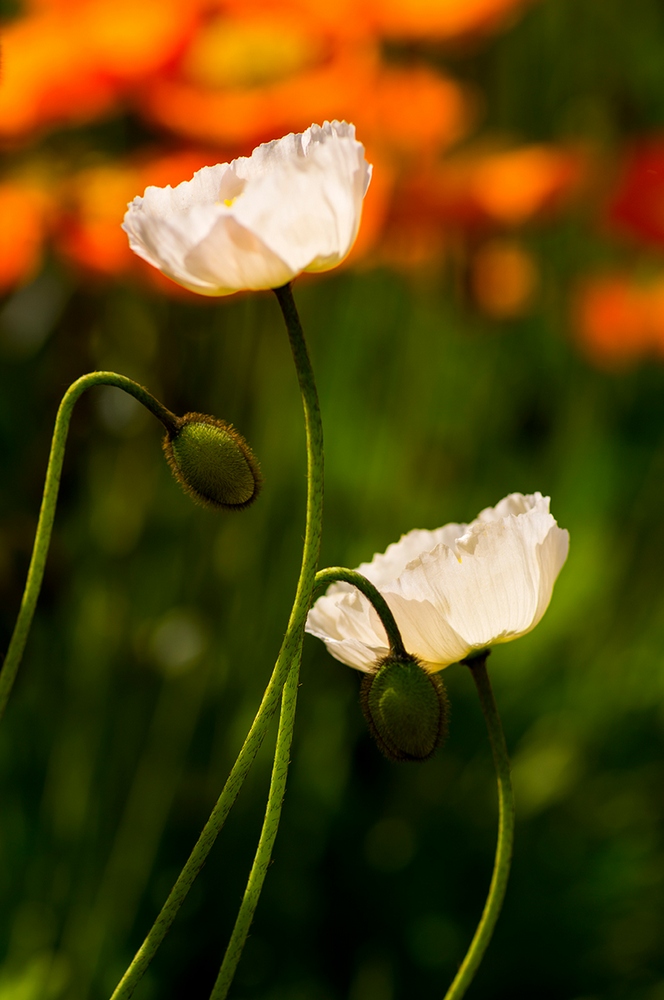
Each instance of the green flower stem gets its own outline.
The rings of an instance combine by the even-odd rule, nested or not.
[[[290,699],[283,695],[281,719],[270,796],[273,805],[283,794],[287,774],[289,738],[288,729],[292,733],[300,655],[307,613],[310,606],[318,560],[322,522],[323,484],[323,441],[319,405],[313,373],[291,289],[288,285],[275,291],[286,322],[304,407],[307,455],[307,508],[305,536],[300,574],[295,599],[285,635],[277,661],[253,724],[213,811],[153,926],[113,994],[110,1000],[129,1000],[169,929],[193,882],[203,866],[262,743],[287,680],[292,680],[295,694]],[[232,938],[233,954],[225,964],[224,976],[229,985],[240,957],[261,889],[277,830],[279,814],[271,809],[269,800],[258,850],[238,917]],[[280,739],[285,755],[277,769]]]
[[[323,497],[323,444],[322,425],[314,376],[290,284],[275,290],[288,332],[302,397],[305,419],[307,450],[307,513],[304,549],[300,576],[286,636],[293,635],[297,642],[297,647],[283,691],[281,712],[267,807],[258,846],[236,922],[210,1000],[225,1000],[239,962],[265,879],[278,829],[288,773],[296,707],[302,644],[307,614],[312,602],[320,545]]]
[[[282,702],[276,746],[266,813],[256,853],[237,919],[217,978],[210,996],[210,1000],[225,1000],[236,971],[256,908],[271,859],[272,852],[278,829],[289,767],[299,680],[300,653],[294,660],[283,689]]]
[[[132,395],[145,406],[163,423],[167,430],[177,429],[178,419],[144,388],[126,377],[110,372],[94,372],[81,377],[70,386],[63,398],[57,413],[36,535],[24,592],[16,623],[0,674],[0,719],[3,716],[27,640],[42,583],[56,509],[61,474],[70,419],[76,402],[87,389],[100,384],[117,387]]]
[[[511,861],[514,829],[514,802],[510,774],[510,765],[503,730],[486,668],[487,651],[465,662],[469,668],[477,689],[485,718],[497,776],[499,813],[498,837],[492,877],[488,895],[481,918],[468,951],[446,995],[444,1000],[459,1000],[464,995],[478,968],[491,938],[504,899]]]
[[[348,583],[354,586],[362,592],[372,604],[380,618],[387,635],[391,653],[398,659],[405,659],[407,655],[400,632],[393,615],[384,598],[373,584],[359,572],[341,567],[330,567],[319,571],[316,575],[313,600],[331,584],[340,581]]]
[[[312,597],[319,556],[322,530],[323,498],[323,431],[315,379],[290,284],[274,289],[287,327],[301,394],[305,420],[307,463],[307,502],[305,535],[301,568],[294,602],[284,642],[292,638],[295,652],[299,653]]]
[[[287,649],[285,640],[253,723],[214,808],[158,916],[112,995],[111,1000],[127,1000],[131,997],[169,930],[193,883],[200,872],[222,828],[267,733],[271,719],[278,705],[293,649]]]

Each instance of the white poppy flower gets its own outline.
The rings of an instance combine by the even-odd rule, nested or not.
[[[473,651],[520,637],[537,625],[549,604],[555,580],[568,554],[569,533],[559,528],[549,509],[549,498],[538,493],[526,496],[516,493],[503,499],[496,507],[483,510],[471,524],[449,524],[433,531],[413,530],[357,569],[379,589],[394,615],[407,651],[419,658],[430,672],[439,670],[468,656]],[[357,589],[346,583],[335,583],[315,604],[308,616],[307,631],[323,640],[332,656],[357,669],[369,672],[389,652],[385,632],[372,605]]]
[[[149,187],[129,205],[123,224],[133,251],[178,283],[198,293],[213,296],[226,295],[244,289],[267,289],[282,286],[303,271],[322,271],[335,267],[350,251],[358,231],[363,201],[371,176],[371,167],[364,158],[364,147],[355,138],[354,125],[333,121],[258,146],[250,156],[198,170],[191,180],[174,187]]]

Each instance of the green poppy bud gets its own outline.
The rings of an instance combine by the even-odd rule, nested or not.
[[[429,673],[415,657],[397,659],[389,655],[379,663],[375,672],[365,674],[361,688],[361,705],[370,730],[382,752],[390,759],[396,761],[422,761],[430,758],[447,737],[449,703],[444,685],[438,673]]]
[[[216,509],[239,510],[249,506],[258,495],[262,482],[258,464],[247,442],[232,426],[211,416],[197,413],[189,413],[178,419],[177,427],[167,433],[163,443],[164,450],[171,469],[185,491],[197,502]]]

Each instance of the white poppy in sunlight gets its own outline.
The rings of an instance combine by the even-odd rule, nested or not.
[[[371,177],[371,166],[365,161],[363,145],[355,139],[355,127],[345,122],[332,121],[258,146],[250,156],[198,170],[191,179],[174,187],[149,187],[129,205],[123,224],[131,249],[174,281],[195,292],[213,297],[240,291],[281,287],[303,271],[325,271],[338,265],[349,252],[357,236],[364,197]]]
[[[549,509],[549,498],[537,493],[526,496],[516,493],[503,499],[496,507],[483,510],[471,524],[449,524],[435,530],[413,530],[357,569],[379,589],[394,615],[407,651],[420,659],[428,671],[438,671],[480,649],[520,637],[535,627],[547,609],[556,578],[568,554],[569,533],[559,528]],[[370,602],[355,588],[345,583],[334,583],[315,604],[308,616],[307,631],[323,640],[332,656],[362,671],[374,671],[377,662],[389,653],[385,632]]]

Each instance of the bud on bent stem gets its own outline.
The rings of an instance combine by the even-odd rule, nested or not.
[[[392,761],[425,761],[444,743],[448,730],[449,702],[444,684],[439,675],[428,672],[417,658],[406,652],[398,626],[384,597],[368,579],[357,571],[339,567],[320,570],[316,577],[313,599],[331,584],[340,582],[350,584],[360,590],[373,606],[386,632],[390,650],[363,679],[360,694],[361,707],[371,733],[382,753]]]
[[[236,430],[215,418],[199,414],[187,414],[182,418],[177,417],[141,385],[123,375],[105,371],[96,371],[80,377],[68,389],[61,402],[56,418],[37,529],[21,606],[0,674],[0,720],[4,713],[26,643],[41,587],[55,515],[66,442],[72,412],[77,401],[87,389],[100,385],[116,387],[131,395],[151,412],[163,425],[174,456],[170,466],[187,491],[196,499],[216,508],[243,509],[257,497],[261,482],[259,467],[248,445]]]
[[[230,424],[211,416],[198,413],[189,413],[178,419],[174,428],[168,428],[163,443],[164,452],[172,472],[182,487],[196,502],[214,509],[241,510],[253,503],[261,488],[262,480],[258,463],[246,441]]]

